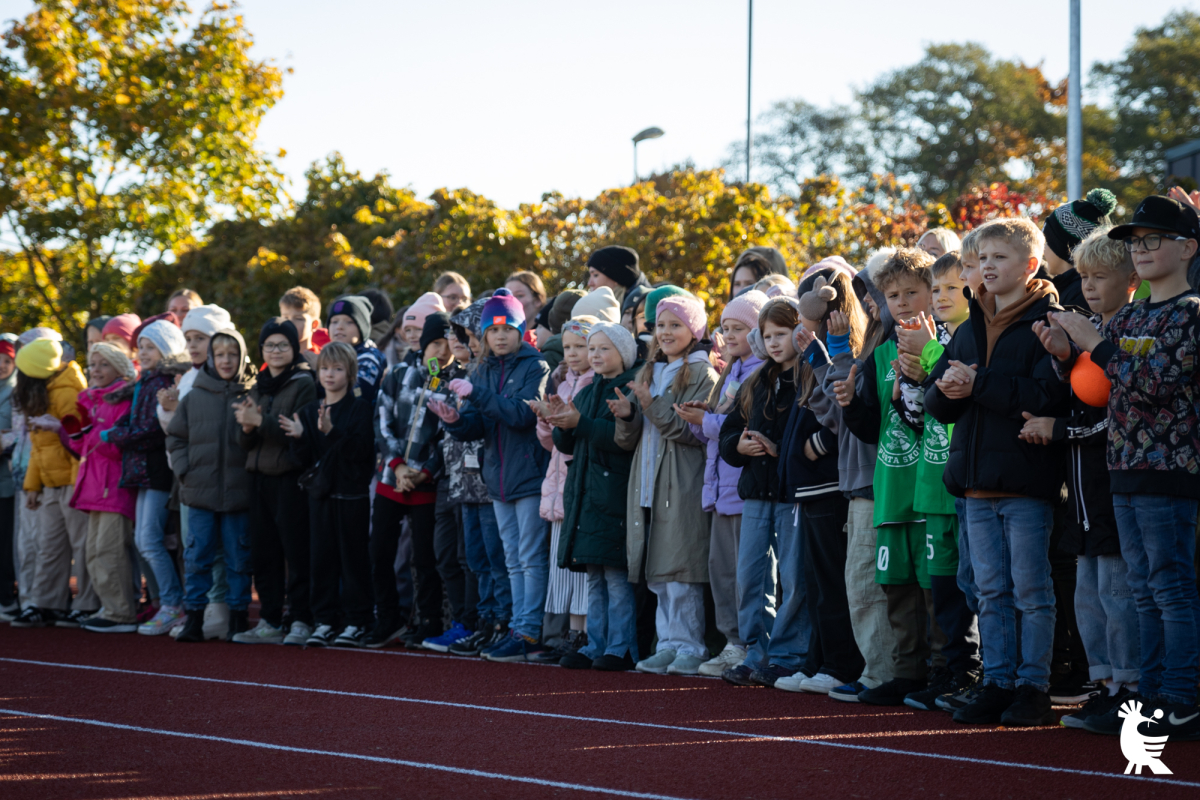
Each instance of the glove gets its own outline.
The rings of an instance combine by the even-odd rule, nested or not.
[[[460,397],[469,397],[473,390],[473,385],[468,379],[454,379],[449,382],[449,388]]]

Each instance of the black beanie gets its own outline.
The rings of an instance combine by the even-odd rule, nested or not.
[[[329,319],[337,315],[345,315],[351,317],[359,329],[360,343],[364,343],[370,338],[371,328],[371,316],[373,312],[373,306],[367,298],[357,295],[345,295],[336,299],[329,310]]]
[[[263,344],[269,336],[279,334],[286,337],[293,351],[293,364],[304,360],[300,345],[297,331],[291,320],[281,317],[276,317],[267,321],[262,328],[258,340],[260,354],[265,362],[266,357],[263,351]]]
[[[1113,193],[1106,189],[1098,188],[1089,191],[1085,199],[1068,203],[1058,207],[1047,217],[1043,230],[1047,246],[1061,259],[1074,265],[1072,251],[1077,245],[1101,225],[1108,222],[1108,215],[1116,208],[1117,199]]]
[[[638,253],[634,250],[623,246],[607,246],[593,252],[588,258],[587,266],[595,269],[627,289],[634,285],[641,276]]]
[[[558,295],[548,298],[535,318],[535,328],[539,326],[549,329],[551,327],[550,322],[551,313]]]
[[[552,334],[557,335],[561,334],[563,326],[571,317],[575,304],[587,294],[583,290],[575,289],[567,289],[556,297],[548,317],[548,327]]]
[[[423,353],[429,344],[439,339],[447,339],[451,336],[450,323],[450,315],[444,311],[430,313],[425,319],[420,340],[420,348]]]

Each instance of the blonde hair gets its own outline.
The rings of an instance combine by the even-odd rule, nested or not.
[[[960,243],[959,253],[961,258],[978,256],[978,234],[979,228],[975,228],[968,232],[962,239]]]
[[[188,288],[181,288],[174,291],[168,298],[168,305],[172,299],[179,297],[186,297],[192,307],[203,305],[203,301],[197,292]]]
[[[952,231],[946,228],[939,227],[926,230],[917,240],[917,247],[928,236],[933,236],[942,248],[945,253],[960,250],[961,244],[959,237]]]
[[[357,357],[353,347],[342,342],[331,342],[322,348],[317,358],[317,370],[327,365],[341,365],[346,370],[348,377],[348,388],[352,390],[357,380]]]
[[[547,295],[543,281],[536,273],[522,270],[514,272],[505,279],[505,284],[514,281],[522,283],[535,295],[539,302],[545,303]]]
[[[976,229],[976,249],[987,239],[1000,239],[1019,249],[1024,250],[1028,256],[1036,258],[1041,261],[1045,246],[1045,237],[1041,230],[1029,219],[1022,217],[1013,217],[994,220]]]
[[[933,279],[932,267],[935,262],[934,257],[925,251],[915,247],[897,249],[872,277],[877,288],[882,292],[886,292],[888,287],[901,280],[911,277],[918,279],[928,287],[932,287]]]
[[[470,286],[466,278],[462,275],[453,271],[447,271],[438,275],[433,285],[433,292],[440,294],[448,286],[452,284],[456,284],[464,288],[468,297],[471,297],[471,291]]]
[[[1096,229],[1071,251],[1077,268],[1085,266],[1110,269],[1124,276],[1128,276],[1135,269],[1132,260],[1123,242],[1108,238],[1107,234],[1112,226],[1104,226]]]
[[[645,385],[649,386],[653,378],[655,363],[667,363],[667,355],[659,349],[657,337],[653,337],[645,363],[638,375],[638,380]],[[688,357],[700,347],[700,341],[694,338],[683,357],[683,363],[670,386],[676,395],[681,394],[691,379],[690,372],[691,368]]]
[[[287,307],[301,310],[304,314],[310,314],[314,317],[320,318],[322,307],[319,299],[313,291],[303,286],[297,286],[288,290],[280,299],[279,304]]]
[[[783,286],[790,290],[790,295],[794,297],[796,290],[796,286],[788,276],[773,273],[763,277],[754,284],[752,288],[765,294],[774,286]]]

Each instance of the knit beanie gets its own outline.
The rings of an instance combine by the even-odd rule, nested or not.
[[[758,324],[759,312],[768,299],[762,291],[750,290],[739,295],[727,304],[721,315],[722,324],[728,319],[739,321],[752,331]]]
[[[506,325],[518,329],[523,337],[525,333],[525,316],[523,306],[506,288],[500,288],[486,302],[482,311],[480,323],[480,333],[481,337],[490,327],[497,325]]]
[[[633,366],[637,355],[637,348],[633,337],[626,328],[617,323],[604,321],[600,321],[592,325],[587,338],[589,342],[596,334],[604,334],[611,342],[621,356],[624,369],[628,370]]]
[[[293,357],[292,363],[297,363],[305,361],[299,342],[298,332],[291,320],[283,317],[276,317],[267,321],[261,329],[258,339],[260,354],[265,362],[266,358],[263,346],[268,337],[278,334],[284,336],[292,349]],[[222,330],[233,326],[226,325]]]
[[[566,322],[575,316],[574,309],[578,302],[587,295],[584,291],[577,289],[568,289],[561,293],[555,298],[550,310],[548,318],[548,327],[552,334],[556,335],[561,333]]]
[[[659,301],[657,308],[657,313],[670,312],[681,320],[698,342],[706,337],[707,327],[707,317],[703,303],[689,294],[685,294],[678,296],[673,295]]]
[[[627,289],[635,284],[642,275],[639,266],[639,257],[637,252],[630,248],[622,246],[608,246],[592,252],[587,261],[587,267],[595,269]]]
[[[219,306],[212,304],[208,304],[192,308],[184,319],[181,328],[182,332],[197,331],[211,338],[217,331],[233,327],[231,317],[228,311]]]
[[[474,301],[467,307],[456,312],[451,318],[451,323],[455,330],[455,335],[465,347],[469,342],[468,332],[473,332],[477,337],[482,335],[479,328],[483,308],[489,298],[481,298]]]
[[[164,359],[185,354],[186,350],[186,340],[180,329],[172,323],[165,320],[159,320],[152,323],[140,332],[139,341],[142,337],[151,341]]]
[[[635,312],[637,307],[654,288],[643,284],[638,284],[627,290],[624,298],[621,302],[620,312],[623,316],[628,311],[631,315]]]
[[[429,344],[440,339],[448,339],[451,334],[450,327],[450,315],[444,310],[431,312],[425,317],[419,344],[422,354]]]
[[[138,327],[134,331],[132,337],[132,341],[135,348],[142,335],[142,333],[149,325],[159,321],[166,321],[178,328],[178,321],[172,312],[165,312],[142,320]]]
[[[621,309],[613,292],[610,287],[599,287],[589,293],[577,302],[572,313],[571,317],[586,316],[593,316],[605,321],[614,322],[620,322]]]
[[[132,336],[141,323],[141,319],[138,315],[131,313],[126,313],[115,316],[107,322],[102,330],[102,338],[111,335],[116,335],[128,342],[131,348],[136,348],[136,343]]]
[[[102,337],[104,326],[113,318],[109,315],[97,315],[99,316],[90,317],[85,326],[85,333],[87,328],[93,328],[100,332]]]
[[[591,329],[595,324],[601,321],[597,317],[589,315],[581,315],[568,320],[564,325],[561,332],[563,335],[572,334],[581,337],[586,341],[589,337]]]
[[[62,335],[52,328],[44,327],[35,327],[24,332],[17,338],[16,343],[23,346],[40,339],[48,339],[59,342],[63,341]]]
[[[1085,199],[1071,202],[1060,206],[1047,217],[1043,229],[1047,247],[1061,259],[1073,264],[1072,250],[1084,239],[1100,226],[1110,223],[1108,215],[1116,208],[1117,199],[1111,191],[1101,188],[1096,188],[1088,192]]]
[[[329,310],[329,317],[331,321],[333,316],[342,315],[350,317],[358,328],[360,343],[364,343],[370,338],[371,326],[371,317],[373,306],[367,298],[356,295],[345,295],[336,299]]]
[[[40,338],[26,344],[16,354],[15,362],[18,370],[29,377],[37,379],[45,379],[51,377],[61,369],[63,352],[61,344],[57,341],[45,338]]]
[[[0,355],[5,355],[10,358],[14,358],[16,354],[15,343],[6,339],[0,341]]]
[[[123,349],[110,343],[101,341],[93,344],[89,350],[89,355],[95,354],[100,356],[114,368],[126,382],[131,383],[137,379],[137,370],[133,362]]]
[[[645,306],[645,315],[646,325],[652,328],[655,323],[658,305],[663,299],[674,296],[691,296],[689,292],[679,287],[672,285],[666,285],[655,288],[648,293]]]
[[[424,329],[427,318],[432,314],[446,311],[441,296],[433,292],[426,292],[419,297],[410,307],[403,312],[403,320],[400,328],[416,326]]]

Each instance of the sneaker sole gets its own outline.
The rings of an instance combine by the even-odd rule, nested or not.
[[[853,703],[858,703],[860,702],[857,694],[850,695],[846,694],[842,694],[831,691],[827,696],[832,699],[840,702]]]
[[[396,642],[401,641],[401,635],[399,630],[380,642],[370,643],[364,643],[363,646],[369,649],[380,649]]]
[[[174,625],[169,627],[161,627],[155,630],[146,630],[141,627],[138,628],[137,632],[139,635],[152,636],[160,636],[168,633],[175,627]]]
[[[832,691],[832,687],[818,685],[812,686],[806,686],[802,684],[799,686],[801,692],[824,695],[828,695]]]
[[[699,671],[693,671],[673,670],[672,668],[668,667],[666,674],[670,675],[679,676],[695,676],[699,675]]]
[[[306,646],[307,638],[296,640],[288,641],[286,636],[282,643],[285,646]]]
[[[937,710],[936,703],[931,706],[909,698],[905,698],[904,705],[918,710],[931,711]]]
[[[707,677],[721,677],[724,671],[732,666],[736,666],[736,664],[723,664],[718,667],[712,668],[706,668],[705,664],[700,667],[697,674]]]
[[[527,661],[535,663],[533,659],[528,658],[524,653],[517,655],[499,657],[485,656],[484,658],[490,662],[497,663],[510,663],[525,662]]]
[[[80,629],[93,633],[124,633],[122,634],[136,633],[137,629],[136,623],[135,624],[123,625],[95,628],[84,625]]]
[[[335,647],[352,649],[357,648],[362,648],[363,644],[361,642],[340,640],[335,640],[331,645]]]
[[[449,645],[433,644],[427,641],[421,643],[421,647],[424,649],[440,653],[448,653],[450,647]]]
[[[1076,719],[1068,715],[1060,719],[1059,723],[1061,727],[1079,730],[1084,730],[1085,720]]]
[[[1055,726],[1059,720],[1053,712],[1048,712],[1044,715],[1036,719],[1014,719],[1005,715],[1001,717],[1000,725],[1004,727],[1036,727]]]
[[[781,681],[777,681],[773,687],[774,688],[783,691],[794,693],[804,693],[804,691],[798,684],[794,686],[791,684],[785,684]]]
[[[281,645],[285,642],[282,637],[277,639],[251,638],[242,638],[242,634],[236,634],[230,641],[240,644],[264,644]]]
[[[1086,694],[1076,695],[1051,695],[1050,699],[1053,704],[1060,705],[1076,705],[1084,703],[1094,695],[1095,691]]]
[[[33,623],[13,621],[10,625],[14,628],[38,628],[55,627],[55,623],[51,622],[45,622]]]
[[[661,668],[645,668],[639,664],[635,666],[635,671],[645,674],[656,674],[660,675],[667,674],[667,670],[669,669],[669,665]]]

